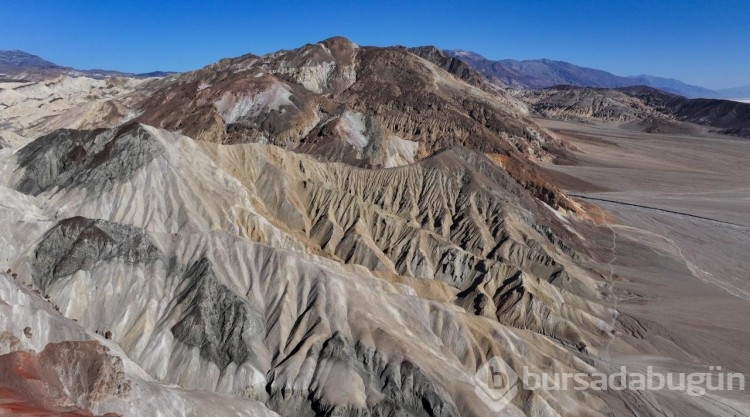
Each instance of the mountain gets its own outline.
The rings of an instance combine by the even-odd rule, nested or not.
[[[657,89],[641,86],[610,89],[564,86],[557,86],[539,90],[522,90],[515,93],[518,98],[526,103],[537,113],[545,117],[565,120],[588,121],[595,120],[612,122],[650,132],[658,133],[695,131],[694,127],[684,124],[689,123],[706,126],[712,131],[717,133],[750,138],[750,104],[727,100],[713,99],[691,99],[667,93]]]
[[[29,54],[25,52],[17,50],[12,50],[10,51],[0,51],[0,73],[7,74],[20,71],[35,69],[51,69],[62,68],[57,65],[49,61],[47,61],[35,55]]]
[[[670,93],[690,98],[725,98],[721,92],[716,91],[697,86],[687,84],[678,80],[654,76],[648,75],[640,75],[629,77],[634,82],[626,86],[648,86]]]
[[[404,48],[360,47],[343,38],[332,38],[321,43],[306,45],[298,49],[261,56],[248,55],[233,59],[226,59],[197,71],[185,74],[152,94],[142,104],[136,121],[170,130],[178,130],[195,139],[225,144],[255,142],[275,144],[284,148],[366,167],[386,167],[406,164],[450,146],[464,146],[481,152],[500,155],[507,160],[507,169],[529,188],[556,200],[555,194],[527,160],[549,160],[565,157],[565,146],[527,116],[525,106],[503,92],[497,93],[476,74],[470,78],[479,85],[471,85]]]
[[[720,92],[684,83],[678,80],[648,75],[632,76],[628,77],[615,75],[605,71],[578,66],[570,63],[545,59],[520,61],[507,59],[495,61],[489,60],[476,53],[459,50],[447,50],[446,54],[464,61],[498,85],[516,88],[540,89],[560,85],[569,85],[581,87],[616,88],[640,85],[650,86],[667,92],[691,98],[729,98],[726,92]]]
[[[649,106],[661,112],[674,117],[678,120],[713,127],[717,133],[750,138],[750,103],[743,103],[735,101],[715,99],[687,99],[683,97],[665,93],[659,90],[641,87],[628,87],[620,90],[629,95],[639,99]]]
[[[722,89],[717,90],[722,96],[722,98],[733,99],[738,99],[743,100],[750,103],[750,86],[745,86],[743,87],[738,87],[734,88]]]
[[[595,354],[610,342],[607,290],[597,287],[603,278],[587,266],[587,247],[561,215],[586,210],[548,182],[534,162],[564,157],[566,146],[527,116],[521,102],[496,90],[459,62],[443,67],[431,63],[445,59],[438,50],[362,47],[341,37],[287,51],[226,59],[196,71],[134,85],[115,101],[127,103],[135,118],[104,118],[97,129],[53,129],[32,141],[0,151],[2,207],[0,258],[0,320],[16,339],[0,358],[0,374],[21,360],[29,370],[0,383],[23,406],[83,413],[150,414],[150,403],[168,401],[161,415],[231,414],[238,408],[255,415],[323,415],[486,416],[488,408],[474,393],[472,381],[479,367],[494,356],[536,368],[587,369],[574,355]],[[606,405],[590,393],[526,391],[508,407],[518,413],[551,416],[561,412],[605,416]],[[93,387],[67,376],[89,368]],[[48,367],[59,371],[37,375],[36,369]],[[205,393],[186,398],[183,389]],[[23,388],[33,385],[45,395]],[[226,405],[214,398],[227,395]]]
[[[117,77],[140,78],[165,77],[175,73],[171,72],[158,71],[146,73],[130,73],[108,70],[82,70],[61,66],[43,59],[38,56],[17,50],[0,50],[0,79],[5,78],[13,80],[25,79],[30,80],[39,80],[51,78],[61,75],[80,76],[95,78]]]
[[[555,85],[571,85],[601,87],[618,87],[630,85],[631,80],[626,77],[619,77],[604,71],[577,66],[566,62],[543,59],[539,60],[519,61],[510,59],[495,61],[489,60],[475,53],[457,50],[445,51],[450,55],[466,62],[491,80],[505,86],[516,88],[526,88],[535,89],[549,87]]]
[[[290,50],[223,59],[198,70],[158,79],[92,79],[61,74],[53,81],[3,83],[0,126],[16,139],[0,151],[0,411],[25,415],[310,416],[480,417],[502,404],[505,414],[538,417],[619,415],[618,410],[661,416],[680,406],[696,415],[727,415],[744,405],[742,396],[727,405],[681,393],[636,395],[515,385],[513,395],[499,400],[476,394],[499,360],[516,373],[528,369],[539,374],[611,372],[620,357],[675,355],[693,364],[692,352],[683,351],[664,325],[619,314],[618,301],[653,307],[647,294],[615,288],[630,279],[614,273],[641,266],[641,260],[617,259],[615,248],[632,248],[637,255],[664,258],[668,255],[616,237],[603,210],[573,198],[555,184],[569,179],[549,166],[554,162],[569,163],[574,148],[533,119],[527,106],[514,95],[487,82],[476,70],[434,48],[369,47],[338,36]]]
[[[475,366],[496,354],[532,365],[577,366],[554,358],[571,348],[592,351],[605,343],[596,324],[585,318],[607,314],[588,279],[597,279],[573,267],[573,237],[557,217],[487,157],[469,149],[453,148],[401,168],[364,170],[261,144],[217,145],[139,124],[112,131],[57,131],[20,149],[12,185],[21,193],[56,206],[55,212],[27,222],[28,240],[15,237],[12,271],[92,333],[108,334],[144,371],[166,383],[260,401],[282,415],[377,412],[424,416],[484,415],[478,398],[462,396],[466,378],[476,372]],[[595,414],[600,404],[560,395],[559,407],[585,407]],[[541,334],[555,335],[564,346],[538,345]],[[108,201],[131,201],[108,215]],[[529,392],[531,403],[542,401],[538,393]],[[566,300],[564,306],[548,302],[559,297]],[[84,297],[73,288],[86,287]]]

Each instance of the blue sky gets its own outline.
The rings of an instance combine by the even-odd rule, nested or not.
[[[750,85],[750,0],[694,1],[655,0],[651,1],[604,0],[598,1],[381,1],[375,2],[299,1],[102,1],[56,0],[42,1],[10,0],[0,5],[0,49],[19,49],[39,55],[56,63],[84,69],[101,68],[136,72],[196,69],[224,57],[288,49],[336,35],[343,35],[362,45],[435,45],[442,48],[472,50],[492,59],[510,58],[521,59],[550,58],[606,70],[619,75],[649,74],[670,77],[711,88]]]

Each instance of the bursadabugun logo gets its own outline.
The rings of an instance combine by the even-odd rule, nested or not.
[[[658,391],[662,390],[681,391],[690,396],[702,396],[711,391],[745,390],[745,375],[741,373],[722,372],[722,366],[710,366],[707,372],[677,373],[656,371],[652,366],[648,366],[645,371],[631,370],[622,365],[618,372],[606,373],[599,372],[587,373],[541,373],[535,372],[524,366],[520,377],[505,361],[498,357],[493,357],[478,370],[474,377],[476,395],[494,412],[502,411],[518,393],[520,389],[531,391],[541,390],[548,391],[611,391],[627,390],[634,391]]]
[[[620,367],[619,371],[610,373],[595,372],[591,373],[534,373],[524,366],[521,377],[521,385],[523,389],[532,391],[541,389],[548,391],[558,390],[595,391],[658,391],[662,390],[681,391],[690,396],[702,396],[711,391],[718,391],[745,390],[745,374],[735,373],[722,372],[722,366],[710,366],[707,372],[678,373],[674,372],[659,372],[651,366],[647,367],[645,372],[638,370],[633,371],[624,366]]]
[[[492,358],[479,369],[474,377],[476,395],[494,412],[498,412],[505,408],[513,398],[517,395],[519,387],[517,386],[519,379],[517,373],[502,359],[496,356]]]

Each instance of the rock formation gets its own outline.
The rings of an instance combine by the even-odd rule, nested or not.
[[[469,68],[431,49],[360,47],[341,37],[289,51],[223,60],[197,71],[139,84],[123,98],[135,115],[106,125],[48,130],[28,144],[1,149],[0,194],[9,203],[0,205],[0,267],[0,322],[8,329],[0,344],[0,370],[21,360],[29,370],[58,369],[58,374],[41,375],[46,411],[150,416],[156,406],[162,415],[262,415],[483,416],[490,410],[474,393],[474,374],[495,355],[516,369],[592,371],[595,357],[612,343],[614,316],[609,283],[592,268],[589,245],[574,224],[588,213],[546,179],[535,162],[566,157],[566,145],[534,122],[518,99],[488,85]],[[608,414],[606,402],[591,392],[521,390],[506,410],[533,416],[598,416]],[[22,378],[8,382],[24,407],[37,407]],[[70,365],[91,378],[71,381]]]

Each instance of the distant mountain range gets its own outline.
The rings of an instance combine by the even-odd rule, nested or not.
[[[174,72],[158,71],[146,73],[130,73],[111,70],[103,70],[99,69],[87,70],[83,70],[61,66],[37,56],[23,51],[15,50],[5,51],[0,49],[0,80],[4,78],[37,80],[60,75],[85,76],[93,78],[119,77],[140,78],[162,77],[174,74]]]
[[[510,59],[500,60],[490,60],[476,53],[462,50],[447,50],[446,53],[465,62],[484,75],[494,83],[505,87],[538,89],[561,85],[569,85],[581,87],[616,88],[635,86],[647,86],[689,98],[710,98],[743,99],[750,98],[750,86],[726,89],[713,90],[698,86],[688,84],[678,80],[648,75],[626,76],[620,76],[601,70],[578,66],[567,62],[544,59],[519,61]]]
[[[678,80],[650,75],[620,76],[601,70],[579,66],[571,63],[546,59],[530,60],[490,60],[476,53],[462,50],[444,50],[445,54],[457,61],[445,62],[445,66],[459,66],[459,70],[451,71],[464,78],[469,76],[468,68],[475,70],[494,84],[502,87],[538,89],[562,85],[602,88],[618,88],[636,86],[646,86],[690,98],[716,98],[750,102],[750,86],[714,90],[688,84]],[[0,79],[24,79],[35,81],[61,75],[82,76],[93,78],[121,77],[138,78],[165,77],[177,72],[157,71],[145,73],[133,73],[99,69],[83,70],[59,65],[32,54],[18,50],[0,51]],[[412,48],[412,52],[418,53],[425,48]],[[466,63],[468,67],[460,69],[461,62]]]

